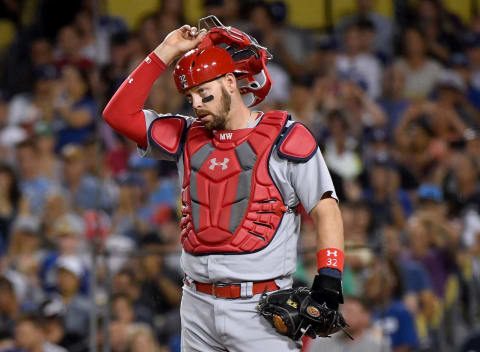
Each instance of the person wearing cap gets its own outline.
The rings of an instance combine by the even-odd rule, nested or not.
[[[40,312],[40,317],[42,321],[42,328],[45,338],[49,343],[61,346],[69,351],[84,352],[88,351],[87,342],[82,336],[74,333],[68,333],[65,329],[65,321],[66,307],[59,299],[48,299],[42,303],[39,310]]]
[[[61,256],[56,263],[56,282],[58,293],[51,296],[52,299],[58,299],[64,304],[66,309],[65,318],[65,326],[66,332],[79,335],[84,337],[88,335],[89,316],[89,312],[91,308],[89,300],[81,293],[80,288],[82,276],[85,274],[83,265],[80,259],[74,256]]]
[[[16,275],[20,283],[25,286],[25,296],[21,299],[28,299],[33,301],[37,301],[43,297],[43,293],[38,284],[37,275],[39,267],[45,255],[44,251],[41,247],[43,233],[42,232],[38,218],[31,216],[22,215],[17,218],[13,225],[11,235],[9,249],[6,257],[8,265],[8,269]]]
[[[73,213],[67,213],[59,218],[53,223],[52,234],[52,239],[56,246],[56,250],[46,255],[40,267],[39,274],[43,290],[48,293],[53,293],[56,289],[56,266],[59,258],[66,256],[73,256],[79,259],[82,263],[81,288],[81,292],[87,293],[87,266],[88,258],[82,253],[85,246],[84,239],[85,232],[83,219]]]
[[[318,272],[312,287],[312,298],[336,311],[343,300],[341,280],[343,266],[343,227],[334,186],[314,136],[302,123],[293,121],[287,111],[257,111],[249,109],[265,100],[272,83],[265,63],[272,55],[253,38],[237,29],[221,25],[216,18],[208,17],[215,25],[207,31],[186,25],[171,32],[157,48],[127,78],[105,108],[103,118],[114,129],[138,144],[140,154],[147,157],[175,161],[182,179],[182,199],[181,240],[183,247],[181,261],[185,275],[181,308],[183,349],[248,351],[255,350],[300,351],[301,343],[278,333],[258,312],[257,305],[263,293],[290,288],[296,267],[296,253],[300,222],[296,209],[300,202],[315,221]],[[154,81],[175,61],[174,78],[178,90],[192,106],[197,119],[172,113],[162,114],[142,109]],[[225,321],[220,329],[218,319]]]

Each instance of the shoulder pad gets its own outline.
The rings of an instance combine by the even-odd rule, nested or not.
[[[168,116],[163,116],[153,121],[150,126],[147,134],[150,144],[155,146],[167,154],[173,156],[177,157],[181,152],[187,129],[186,121],[183,117],[170,115]]]
[[[263,114],[262,120],[264,118],[286,119],[286,120],[290,120],[291,119],[291,115],[286,111],[280,110],[271,110]]]
[[[305,125],[298,122],[294,122],[289,126],[280,139],[277,146],[277,152],[280,157],[293,161],[300,162],[306,162],[313,157],[317,149],[317,142],[315,138]]]

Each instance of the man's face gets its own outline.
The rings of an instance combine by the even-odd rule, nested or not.
[[[60,268],[57,272],[57,280],[58,288],[61,293],[69,294],[73,294],[74,293],[78,290],[79,286],[79,280],[76,275],[69,271],[62,268]]]
[[[360,332],[368,327],[369,319],[369,314],[362,305],[361,303],[356,300],[352,299],[347,299],[341,309],[342,314],[349,325],[349,330],[352,332]]]
[[[115,276],[113,280],[113,292],[116,293],[125,293],[129,290],[127,288],[134,284],[131,281],[129,276],[121,273]]]
[[[205,83],[187,90],[185,96],[192,106],[198,119],[202,122],[207,129],[212,130],[222,130],[226,129],[227,117],[230,111],[231,105],[231,96],[227,91],[222,81],[223,77],[218,79]],[[202,100],[212,95],[214,99],[204,103]]]
[[[28,321],[24,321],[19,323],[15,329],[15,340],[17,345],[22,348],[29,349],[33,349],[34,347],[38,347],[39,341],[41,344],[42,335],[38,327],[32,323]]]
[[[85,169],[85,164],[83,160],[79,159],[72,158],[70,159],[66,158],[68,159],[65,159],[64,167],[64,171],[65,177],[67,180],[75,179],[83,176],[86,170]]]
[[[20,147],[17,152],[17,159],[19,162],[20,172],[22,176],[27,176],[27,177],[32,175],[36,173],[37,167],[37,160],[38,160],[35,156],[35,150],[30,147]]]

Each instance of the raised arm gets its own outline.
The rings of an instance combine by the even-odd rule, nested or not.
[[[185,25],[180,28],[171,32],[164,40],[125,80],[111,99],[103,112],[103,118],[114,130],[137,143],[141,148],[147,148],[147,135],[145,117],[142,109],[148,97],[151,88],[156,79],[162,74],[166,67],[172,63],[175,59],[197,46],[205,36],[206,32],[202,31],[198,32],[196,28]]]

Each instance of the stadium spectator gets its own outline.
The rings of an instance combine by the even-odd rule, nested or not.
[[[374,49],[389,55],[393,49],[392,40],[395,33],[395,25],[392,20],[376,12],[374,8],[374,0],[356,0],[356,12],[350,16],[346,16],[342,18],[336,27],[336,34],[339,39],[344,35],[346,29],[353,23],[358,22],[359,19],[365,19],[373,23],[375,30]]]
[[[82,55],[81,50],[82,45],[81,40],[81,36],[78,29],[72,25],[68,25],[60,29],[57,38],[57,42],[58,46],[55,55],[55,64],[59,69],[63,69],[64,66],[71,65],[75,66],[79,69],[88,69],[92,67],[93,63],[84,56]]]
[[[47,300],[40,306],[40,315],[42,322],[42,328],[46,339],[49,343],[61,346],[68,351],[83,352],[87,352],[86,339],[74,333],[69,333],[65,331],[65,317],[66,309],[63,303],[58,300]]]
[[[291,76],[295,77],[302,72],[301,63],[310,53],[312,44],[310,34],[288,26],[285,22],[286,10],[286,5],[282,2],[273,2],[271,3],[260,1],[253,4],[249,10],[249,20],[251,24],[250,33],[264,44],[274,56],[274,62],[278,64],[286,70]]]
[[[42,234],[39,221],[37,217],[23,215],[18,217],[13,225],[7,255],[6,253],[5,263],[9,270],[8,273],[15,276],[22,287],[23,294],[21,298],[22,301],[38,303],[44,296],[39,284],[38,275],[38,271],[41,263],[45,255],[45,251],[41,246],[42,238]]]
[[[54,183],[58,183],[60,181],[61,173],[61,163],[55,152],[56,136],[51,124],[43,122],[37,122],[34,127],[34,134],[38,151],[38,156],[40,167],[40,173],[46,177]]]
[[[425,37],[429,56],[433,57],[442,62],[447,62],[450,53],[461,50],[461,38],[457,37],[459,32],[466,29],[459,17],[448,11],[442,2],[435,0],[423,0],[418,3],[418,7],[411,18],[413,18],[412,23],[418,25]]]
[[[180,319],[178,309],[181,297],[181,289],[182,277],[175,271],[171,270],[164,265],[165,257],[161,254],[163,242],[157,234],[153,233],[149,233],[143,237],[139,247],[146,253],[140,259],[139,272],[138,274],[141,280],[141,296],[140,300],[148,307],[155,312],[154,320],[161,322],[154,327],[162,343],[166,343],[175,332],[175,327],[179,327]]]
[[[55,117],[54,104],[58,87],[57,80],[58,76],[57,69],[52,65],[44,65],[36,68],[34,75],[34,80],[32,93],[21,93],[14,96],[10,102],[7,117],[9,125],[18,125],[25,129],[29,134],[33,134],[35,123],[42,120],[47,122],[52,123]]]
[[[80,38],[81,45],[80,52],[81,55],[90,61],[100,65],[105,64],[109,59],[108,55],[109,41],[109,34],[104,27],[100,27],[96,28],[92,16],[88,11],[85,10],[78,13],[77,14],[74,21],[74,26],[78,31]]]
[[[332,110],[326,117],[328,129],[330,136],[323,141],[325,150],[325,159],[330,168],[334,181],[337,175],[344,181],[349,181],[355,179],[362,171],[362,162],[357,150],[358,145],[356,141],[352,136],[350,132],[350,124],[344,112],[339,110]]]
[[[17,320],[24,314],[30,312],[35,308],[34,305],[28,303],[17,298],[14,286],[10,280],[3,275],[0,279],[0,341],[8,341],[13,339],[14,335],[14,330]]]
[[[374,326],[381,328],[384,334],[390,338],[392,350],[394,352],[414,351],[418,346],[419,342],[413,316],[399,299],[402,293],[401,282],[401,278],[393,263],[386,261],[378,260],[373,266],[371,273],[367,280],[365,287],[365,294],[373,308],[373,314]]]
[[[142,324],[133,324],[128,330],[128,345],[129,351],[134,352],[161,352],[160,347],[157,342],[151,329],[148,325]]]
[[[89,319],[90,303],[87,299],[80,291],[81,279],[84,274],[83,267],[80,259],[73,256],[67,256],[57,259],[56,283],[58,291],[58,295],[52,295],[52,300],[58,297],[65,306],[66,311],[65,316],[65,328],[66,332],[86,337],[88,333]]]
[[[394,64],[405,76],[404,96],[415,99],[426,98],[432,91],[437,81],[439,75],[442,69],[439,63],[434,60],[430,59],[426,56],[426,44],[425,39],[419,30],[412,27],[406,29],[403,34],[403,57],[396,60]]]
[[[68,198],[73,210],[81,215],[83,211],[90,209],[95,209],[99,208],[110,212],[114,203],[113,195],[108,192],[108,188],[104,187],[98,178],[88,174],[86,168],[86,160],[87,156],[84,149],[79,145],[69,144],[64,147],[61,153],[64,161],[63,180],[62,188],[64,193]]]
[[[88,267],[89,258],[84,253],[86,245],[83,239],[85,235],[84,223],[82,218],[72,213],[67,213],[57,219],[54,223],[51,241],[55,244],[55,250],[46,255],[39,269],[39,275],[42,285],[44,291],[50,294],[56,291],[56,285],[57,281],[56,276],[58,258],[71,256],[79,258],[82,263],[82,292],[87,293]]]
[[[1,253],[4,253],[8,245],[9,235],[11,226],[15,219],[19,210],[19,203],[21,194],[19,188],[17,178],[13,169],[6,164],[2,163],[0,165],[0,229],[1,249]]]
[[[344,203],[341,208],[344,221],[346,252],[345,258],[344,281],[344,289],[346,295],[360,295],[364,293],[367,278],[369,274],[371,265],[375,255],[373,249],[377,246],[371,243],[372,233],[372,215],[368,206],[358,199],[349,203]]]
[[[407,226],[412,259],[419,261],[425,267],[429,274],[433,291],[438,298],[443,299],[445,294],[447,281],[451,273],[455,272],[456,268],[453,256],[453,248],[449,247],[447,243],[443,243],[443,246],[438,246],[439,243],[433,242],[440,233],[430,232],[427,228],[428,224],[417,217],[410,220]]]
[[[151,325],[153,320],[154,311],[145,305],[141,298],[141,289],[140,284],[137,280],[134,272],[128,269],[124,268],[115,274],[113,279],[112,286],[112,294],[127,297],[133,306],[134,314],[136,318],[140,321],[149,322]]]
[[[479,166],[470,154],[466,153],[457,153],[452,160],[452,164],[448,171],[450,171],[445,180],[445,197],[447,197],[450,207],[449,211],[451,215],[460,216],[469,208],[473,207],[479,209],[480,201],[480,190],[478,187],[479,173]]]
[[[405,111],[408,108],[410,101],[404,97],[405,76],[402,70],[396,66],[390,66],[385,72],[383,79],[383,94],[379,102],[380,105],[387,117],[386,128],[388,137],[392,138],[397,127],[400,122]]]
[[[20,178],[20,188],[28,205],[27,211],[34,215],[39,215],[42,213],[45,203],[47,195],[51,190],[54,184],[51,181],[41,174],[41,171],[39,161],[36,157],[36,143],[32,140],[25,140],[17,145],[16,150],[16,156],[18,161],[18,165]]]
[[[298,78],[292,82],[289,105],[289,110],[296,118],[296,119],[304,124],[310,129],[317,139],[321,137],[323,130],[323,126],[322,126],[319,113],[317,109],[317,103],[316,99],[312,99],[311,91],[314,84],[314,78],[310,76],[306,76]]]
[[[8,352],[21,352],[25,351],[30,352],[40,351],[47,352],[67,352],[67,350],[57,345],[51,343],[47,341],[43,332],[41,319],[34,315],[28,315],[20,318],[17,323],[15,329],[15,347],[11,349],[7,349]]]
[[[368,166],[369,168],[367,174],[368,180],[368,184],[363,194],[363,200],[369,207],[373,217],[374,227],[378,229],[387,224],[392,225],[398,228],[403,228],[409,211],[412,206],[408,195],[404,190],[400,188],[400,179],[398,171],[392,161],[381,157],[378,159],[374,159]]]
[[[57,127],[58,131],[57,150],[60,150],[65,144],[74,143],[80,144],[86,141],[89,134],[93,132],[94,126],[95,105],[92,96],[91,90],[86,72],[71,65],[64,65],[61,74],[61,85],[63,88],[60,92],[55,104],[56,111],[60,118]]]
[[[371,99],[376,99],[381,95],[382,72],[382,68],[378,59],[371,52],[365,52],[365,46],[362,41],[361,26],[362,22],[358,23],[353,23],[346,28],[344,36],[345,51],[337,56],[335,61],[336,69],[341,77],[351,80],[364,88]]]
[[[355,339],[351,341],[347,336],[340,334],[336,334],[330,339],[316,339],[311,342],[306,350],[308,352],[322,351],[327,350],[331,352],[391,352],[390,341],[383,336],[382,332],[377,328],[371,326],[371,314],[367,304],[363,299],[355,297],[347,297],[341,310],[343,315],[349,325],[349,331]]]
[[[135,313],[131,299],[127,295],[123,294],[117,294],[112,297],[112,311],[114,319],[115,320],[123,324],[130,325],[136,320]]]

